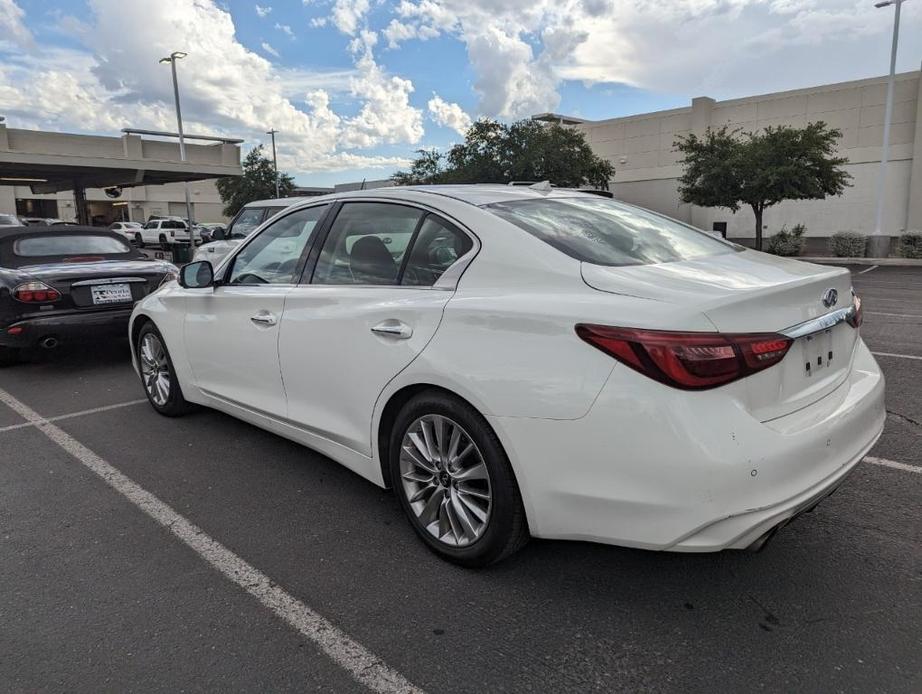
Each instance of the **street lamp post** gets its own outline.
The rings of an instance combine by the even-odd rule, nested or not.
[[[883,0],[875,4],[875,8],[882,8],[893,5],[895,9],[890,62],[890,68],[887,89],[886,99],[882,150],[877,189],[877,205],[874,231],[868,242],[868,256],[873,257],[888,257],[890,248],[890,236],[884,234],[883,225],[884,197],[886,186],[886,175],[888,162],[894,86],[901,6],[907,0]]]
[[[270,134],[272,141],[272,149],[274,170],[275,190],[275,196],[277,200],[280,197],[279,182],[279,177],[277,164],[276,145],[276,141],[275,136],[278,131],[273,128],[265,134]]]
[[[186,57],[187,53],[180,51],[173,51],[170,56],[159,59],[159,63],[164,64],[169,63],[171,66],[179,140],[180,158],[182,162],[187,162],[186,155],[177,75],[176,61]],[[184,184],[186,210],[190,236],[190,247],[194,247],[194,228],[189,184],[187,180]]]

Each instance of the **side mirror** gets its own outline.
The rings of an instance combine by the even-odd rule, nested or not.
[[[184,265],[180,271],[179,284],[185,288],[206,288],[214,285],[214,273],[212,265],[209,261],[198,261]]]
[[[225,240],[226,236],[225,228],[218,227],[213,230],[212,235],[212,240],[217,241]]]

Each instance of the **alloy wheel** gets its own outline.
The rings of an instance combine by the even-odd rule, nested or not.
[[[142,338],[139,351],[142,380],[148,395],[155,404],[162,407],[167,403],[170,393],[170,370],[165,349],[159,337],[153,333],[146,333]]]
[[[456,422],[442,415],[428,414],[416,419],[405,432],[401,444],[399,465],[403,492],[418,521],[433,537],[449,546],[458,547],[468,546],[479,539],[488,527],[493,500],[489,470],[480,451],[468,433]]]

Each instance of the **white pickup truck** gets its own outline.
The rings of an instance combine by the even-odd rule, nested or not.
[[[148,245],[158,245],[163,249],[175,243],[190,243],[190,233],[186,222],[181,219],[167,219],[153,219],[144,224],[142,228],[136,231],[134,239],[139,248]]]

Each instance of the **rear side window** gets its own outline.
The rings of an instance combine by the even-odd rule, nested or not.
[[[433,215],[429,215],[422,224],[410,252],[410,256],[404,268],[401,284],[413,286],[432,286],[451,265],[473,248],[473,242],[468,236],[449,223]]]
[[[506,202],[489,205],[487,209],[577,260],[605,266],[643,265],[683,260],[712,255],[733,252],[737,247],[679,222],[633,206],[598,197],[570,197]]]
[[[86,236],[70,235],[64,236],[45,235],[21,238],[14,242],[14,254],[20,257],[101,255],[118,255],[131,252],[132,248],[125,242],[118,238],[106,236]]]

